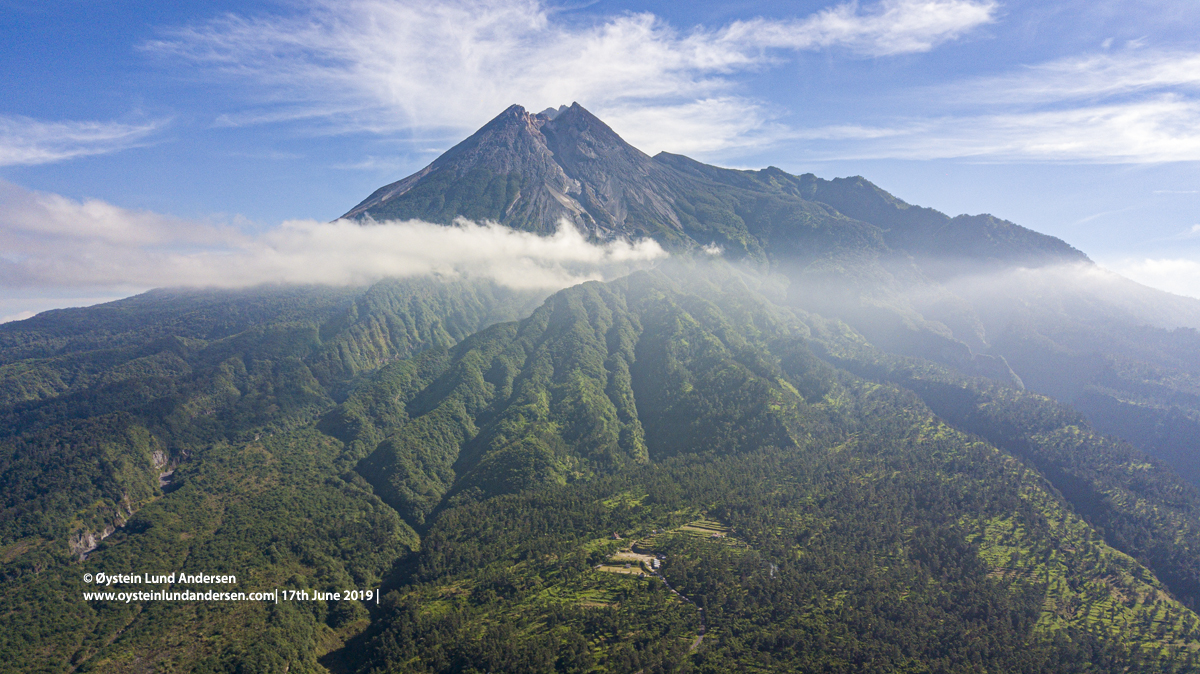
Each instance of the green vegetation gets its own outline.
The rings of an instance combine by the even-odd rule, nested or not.
[[[162,290],[93,308],[56,311],[0,327],[0,671],[41,672],[929,672],[1200,672],[1200,341],[1200,305],[1106,277],[1068,244],[988,215],[952,217],[905,203],[859,177],[827,181],[777,170],[729,171],[670,154],[646,157],[577,105],[549,123],[513,108],[415,177],[377,191],[355,214],[449,222],[460,215],[546,233],[566,214],[598,238],[648,235],[674,251],[723,250],[725,260],[679,259],[616,281],[587,283],[546,296],[467,279],[392,279],[367,288],[267,287],[241,291]],[[233,592],[324,592],[318,599],[244,602],[83,599],[85,574],[234,574]],[[116,591],[172,589],[165,584],[114,585]]]
[[[89,310],[120,317],[119,306],[80,311],[74,338],[38,345],[39,323],[0,329],[14,354],[6,367],[38,375],[4,410],[0,646],[11,671],[199,671],[624,672],[628,671],[1023,672],[1195,671],[1200,649],[1196,551],[1200,504],[1195,489],[1127,445],[1094,433],[1079,415],[1051,400],[926,361],[878,352],[846,324],[772,303],[773,282],[723,266],[684,266],[558,292],[521,321],[489,324],[529,301],[477,284],[389,283],[295,313],[235,332],[109,337],[90,327]],[[384,589],[381,601],[234,602],[82,601],[82,574],[176,571],[237,574],[237,591]]]
[[[449,224],[456,216],[492,220],[517,229],[549,233],[565,218],[600,239],[651,237],[673,252],[718,246],[725,256],[788,276],[787,296],[774,299],[799,310],[841,320],[881,350],[936,362],[967,376],[983,376],[1027,388],[1074,406],[1098,431],[1118,435],[1200,487],[1200,365],[1194,355],[1200,350],[1200,304],[1109,275],[1068,243],[987,214],[951,216],[902,201],[861,177],[824,180],[810,174],[795,176],[773,167],[755,171],[725,169],[664,152],[652,158],[639,152],[582,107],[574,104],[552,120],[532,117],[515,105],[418,174],[380,189],[352,212],[355,217],[422,218]]]
[[[722,457],[678,457],[599,480],[495,499],[446,511],[430,531],[406,581],[386,599],[397,608],[365,642],[365,662],[406,671],[473,671],[484,663],[494,671],[569,671],[579,660],[611,672],[639,669],[726,671],[740,667],[795,671],[888,671],[940,662],[948,669],[970,671],[972,666],[1003,671],[1108,671],[1118,662],[1142,659],[1185,671],[1198,638],[1190,612],[1156,588],[1131,576],[1109,580],[1112,570],[1141,568],[1104,544],[1021,464],[910,409],[912,401],[893,389],[857,385],[844,393],[875,412],[866,424],[852,423],[847,441],[813,452],[765,450]],[[1062,554],[1096,561],[1096,567],[1069,579],[1106,593],[1105,614],[1095,607],[1074,622],[1060,620],[1060,559]],[[691,604],[654,579],[638,579],[593,568],[610,562],[631,541],[649,538],[666,558],[662,574]],[[1001,540],[1019,545],[1032,568],[1027,574],[1004,573],[992,563]],[[729,525],[747,539],[747,547],[680,532],[692,529],[724,530]],[[686,647],[696,638],[701,607],[709,629],[703,646],[690,655]],[[1000,532],[990,513],[1008,513],[1019,529]],[[701,503],[731,523],[693,519]],[[587,656],[564,662],[557,655],[583,649]],[[1124,607],[1125,592],[1138,598],[1132,610]],[[967,636],[986,631],[986,643]]]

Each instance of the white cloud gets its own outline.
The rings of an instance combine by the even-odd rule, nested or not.
[[[472,130],[515,101],[533,110],[577,101],[613,123],[616,131],[636,140],[652,138],[673,150],[760,144],[777,133],[760,102],[736,94],[733,74],[775,64],[774,51],[839,47],[870,56],[924,51],[993,20],[997,5],[991,0],[886,0],[862,9],[856,2],[843,3],[802,19],[788,21],[752,20],[713,29],[680,30],[649,13],[628,14],[573,24],[538,0],[459,0],[432,4],[410,0],[311,0],[293,17],[228,15],[208,23],[178,30],[144,46],[148,51],[196,65],[226,81],[244,83],[255,107],[222,115],[218,124],[235,125],[304,120],[333,132],[362,130],[385,133],[426,129]],[[686,124],[688,135],[668,130]]]
[[[112,122],[74,121],[43,121],[20,116],[0,116],[0,166],[45,164],[83,156],[111,153],[138,145],[148,136],[162,127],[165,122],[158,121],[141,124],[123,124]]]
[[[0,298],[0,323],[25,320],[45,311],[56,309],[91,306],[122,299],[131,293],[127,292],[99,295],[77,296],[69,294],[52,293],[48,296],[36,291],[32,293],[6,293],[6,297]]]
[[[1200,238],[1200,224],[1194,224],[1188,229],[1171,236],[1165,238],[1164,240],[1188,240]]]
[[[681,154],[700,155],[736,148],[761,147],[793,136],[794,132],[785,126],[772,121],[772,115],[765,107],[741,98],[727,96],[704,99],[677,105],[646,105],[628,104],[611,107],[602,113],[602,118],[628,142],[651,155],[663,150]]]
[[[1200,53],[1172,51],[1162,52],[1124,51],[1126,52],[1075,56],[1029,67],[1005,76],[985,78],[968,83],[959,88],[958,97],[966,101],[1010,104],[1019,103],[1053,103],[1078,99],[1088,99],[1166,90],[1200,90]]]
[[[564,226],[555,236],[543,237],[494,225],[463,222],[451,227],[413,221],[381,223],[371,227],[349,222],[290,221],[259,236],[247,236],[230,227],[129,210],[98,201],[77,202],[57,195],[32,192],[0,182],[0,287],[130,288],[137,289],[166,286],[242,287],[266,283],[367,284],[382,278],[432,274],[486,277],[511,287],[560,289],[590,279],[608,278],[666,255],[654,241],[589,243],[572,227]]]
[[[901,121],[893,128],[879,128],[862,144],[844,143],[835,150],[839,158],[885,157],[915,159],[972,158],[987,161],[1033,161],[1117,163],[1144,163],[1200,160],[1200,102],[1175,95],[1164,95],[1140,101],[1027,112],[1015,112]]]
[[[24,320],[32,317],[40,312],[34,310],[24,310],[16,313],[3,316],[0,316],[0,324],[10,322]]]
[[[405,166],[405,162],[395,158],[381,157],[370,155],[358,161],[334,164],[330,168],[341,170],[387,172],[393,172]]]
[[[788,141],[808,141],[812,158],[970,158],[984,161],[1141,162],[1200,160],[1200,52],[1126,47],[1037,64],[1006,74],[913,93],[943,114],[885,118],[874,125],[859,119],[817,128],[791,128],[779,121],[785,112],[739,91],[740,76],[780,65],[791,51],[833,49],[871,57],[927,51],[997,20],[1001,8],[995,0],[883,0],[869,4],[844,1],[798,19],[748,19],[717,27],[678,28],[647,12],[587,20],[551,10],[541,0],[459,0],[431,5],[410,0],[308,0],[292,15],[227,16],[167,34],[144,48],[174,61],[190,63],[228,83],[245,85],[250,107],[221,115],[218,124],[237,125],[300,121],[329,132],[442,133],[452,138],[475,128],[515,101],[533,110],[578,100],[639,148],[711,156]]]
[[[1000,159],[1138,163],[1200,160],[1200,52],[1126,50],[1122,52],[1067,58],[1035,66],[1013,76],[981,80],[967,85],[959,94],[978,103],[1008,107],[1010,113],[976,116],[960,122],[961,128],[946,134],[947,145],[962,147],[960,156],[986,155]],[[980,141],[969,141],[972,130]]]
[[[100,200],[77,201],[55,194],[29,191],[12,183],[0,182],[0,256],[8,257],[73,246],[76,241],[85,246],[120,247],[214,245],[235,245],[246,239],[234,228],[180,219],[149,212],[124,209]]]
[[[838,136],[839,126],[795,131],[792,137],[839,142],[823,152],[827,158],[890,158],[923,159],[963,158],[1002,162],[1156,163],[1200,160],[1200,52],[1149,53],[1141,51],[1070,58],[1030,67],[1009,76],[987,78],[915,93],[921,99],[934,101],[953,114],[925,117],[894,118],[876,126],[849,127],[858,132]]]
[[[790,21],[770,21],[762,19],[735,22],[725,30],[724,37],[738,43],[766,47],[798,49],[817,49],[836,46],[843,46],[867,55],[879,56],[928,51],[939,44],[960,37],[971,29],[994,21],[999,4],[991,1],[949,0],[884,0],[863,12],[855,1],[827,8],[807,18]]]
[[[1181,295],[1200,298],[1200,261],[1186,258],[1133,258],[1110,262],[1106,265],[1122,275],[1140,283]]]

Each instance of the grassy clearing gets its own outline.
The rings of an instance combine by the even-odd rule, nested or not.
[[[640,574],[652,575],[658,572],[656,562],[661,563],[659,552],[669,540],[679,536],[695,539],[709,540],[731,547],[748,547],[746,543],[732,536],[733,530],[727,524],[715,519],[702,517],[671,529],[654,529],[648,534],[639,538],[629,538],[618,540],[593,541],[587,545],[589,550],[601,549],[601,544],[619,543],[621,547],[610,554],[607,561],[594,568],[602,573],[616,573],[636,576]]]
[[[622,566],[612,565],[601,565],[596,569],[601,572],[623,574],[637,576],[645,575],[647,571],[639,565]]]
[[[717,538],[726,536],[730,533],[731,529],[718,521],[707,519],[701,519],[684,525],[678,528],[679,531]]]

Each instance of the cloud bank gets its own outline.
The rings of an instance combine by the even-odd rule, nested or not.
[[[738,21],[719,28],[680,30],[650,13],[627,14],[580,23],[536,0],[454,0],[432,4],[410,0],[309,0],[290,16],[228,14],[213,21],[176,30],[143,47],[175,64],[188,63],[228,84],[245,86],[245,99],[255,101],[251,108],[222,116],[219,124],[235,125],[304,120],[332,132],[355,131],[457,134],[477,127],[515,101],[535,110],[577,100],[610,122],[626,139],[650,152],[662,149],[685,152],[767,144],[785,134],[763,102],[737,94],[734,75],[778,64],[781,52],[837,48],[858,56],[880,56],[927,51],[994,20],[998,5],[991,0],[887,0],[867,5],[849,1],[799,19]]]
[[[47,164],[83,156],[105,154],[129,148],[144,142],[147,137],[164,126],[164,122],[158,121],[141,124],[124,124],[112,122],[78,121],[42,121],[26,117],[0,115],[0,166]]]
[[[365,285],[383,278],[432,274],[486,278],[511,287],[558,289],[588,280],[614,277],[667,255],[654,241],[590,243],[569,225],[547,238],[498,226],[462,221],[451,227],[415,221],[386,223],[365,226],[350,222],[289,221],[262,234],[250,236],[231,227],[120,208],[101,201],[76,201],[57,195],[34,192],[0,182],[0,288],[55,287],[138,290],[165,286],[244,287],[267,283]]]

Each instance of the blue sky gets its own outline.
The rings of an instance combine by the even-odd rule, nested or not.
[[[955,214],[988,212],[1063,238],[1111,269],[1156,287],[1200,297],[1200,3],[1149,0],[1029,1],[969,0],[867,0],[860,2],[523,2],[382,0],[176,3],[0,0],[0,232],[0,318],[121,296],[173,280],[217,250],[271,249],[289,222],[325,222],[346,211],[378,186],[413,173],[514,101],[534,110],[578,100],[646,152],[673,151],[725,166],[757,168],[769,165],[829,177],[862,175],[909,202]]]

